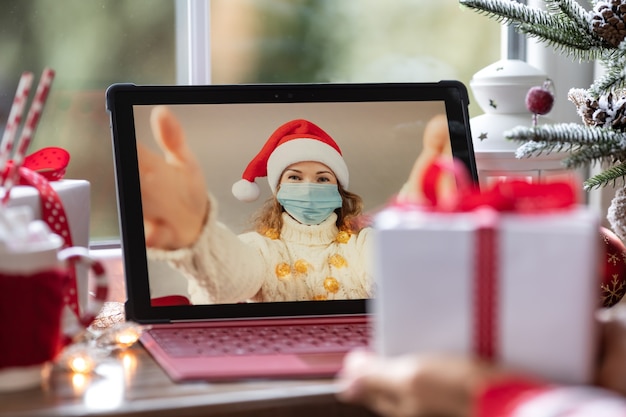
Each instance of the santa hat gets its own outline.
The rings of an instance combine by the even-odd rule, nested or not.
[[[343,188],[347,188],[349,179],[348,169],[340,149],[333,139],[324,131],[312,122],[301,119],[297,119],[288,122],[279,127],[269,138],[261,150],[250,162],[243,173],[242,179],[232,185],[232,194],[241,201],[253,201],[257,199],[260,193],[258,185],[255,183],[255,179],[261,177],[267,177],[271,191],[275,194],[281,174],[290,165],[298,162],[309,161],[314,161],[322,163],[330,168]]]

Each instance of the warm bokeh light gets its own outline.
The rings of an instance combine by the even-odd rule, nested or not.
[[[107,329],[97,338],[96,343],[98,347],[110,350],[123,350],[128,348],[135,344],[139,339],[143,331],[143,326],[133,322],[120,322]]]
[[[86,388],[88,383],[88,377],[83,373],[73,373],[71,379],[72,386],[73,390],[76,395],[82,395]]]
[[[131,346],[138,341],[140,335],[140,331],[136,328],[131,327],[124,329],[115,335],[115,343],[118,348],[125,349]]]
[[[90,356],[88,352],[84,351],[84,352],[77,351],[67,357],[66,361],[68,368],[72,371],[76,373],[82,374],[86,374],[91,372],[95,369],[96,361]]]

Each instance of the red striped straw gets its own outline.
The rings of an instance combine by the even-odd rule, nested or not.
[[[21,121],[29,94],[33,79],[33,74],[30,72],[23,72],[20,78],[15,96],[10,110],[5,128],[0,145],[0,172],[4,171],[7,162],[10,158],[13,147],[14,139]],[[0,181],[4,182],[5,178]]]
[[[25,156],[40,118],[44,106],[55,74],[53,69],[45,68],[39,81],[36,92],[28,112],[25,124],[22,130],[13,159],[13,164],[9,173],[4,183],[4,195],[1,202],[6,205],[10,196],[11,189],[15,182],[19,168],[22,166]]]

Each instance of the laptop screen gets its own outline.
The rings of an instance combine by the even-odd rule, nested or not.
[[[141,322],[258,317],[365,313],[366,299],[375,296],[369,218],[399,193],[417,192],[409,181],[424,162],[435,155],[454,156],[465,164],[475,181],[476,176],[467,111],[467,94],[464,86],[456,82],[443,83],[208,86],[149,86],[115,85],[107,91],[107,107],[111,114],[121,232],[126,274],[128,318]],[[311,184],[303,198],[302,183]]]

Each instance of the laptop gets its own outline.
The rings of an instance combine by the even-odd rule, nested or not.
[[[223,285],[211,286],[175,261],[168,249],[147,247],[144,214],[151,212],[155,200],[141,201],[149,180],[138,164],[138,146],[162,156],[149,121],[157,109],[167,108],[180,125],[187,145],[198,164],[206,185],[206,195],[218,209],[211,213],[214,222],[230,236],[228,242],[215,241],[207,251],[226,251],[230,244],[241,245],[239,237],[251,233],[250,219],[274,193],[261,173],[255,182],[260,195],[253,202],[244,202],[233,195],[233,184],[243,179],[245,169],[282,125],[304,120],[322,128],[339,147],[343,162],[330,158],[329,165],[337,169],[340,182],[349,175],[349,191],[362,197],[364,218],[383,208],[405,186],[418,157],[426,152],[422,140],[429,121],[444,118],[444,152],[462,162],[476,182],[477,175],[469,126],[467,89],[457,80],[431,83],[221,85],[207,86],[165,86],[114,84],[107,90],[106,103],[111,121],[119,215],[127,294],[125,309],[127,320],[147,325],[140,341],[173,381],[332,377],[339,371],[346,351],[369,345],[368,299],[376,295],[367,267],[372,260],[369,253],[360,253],[363,262],[353,262],[343,273],[346,280],[357,279],[345,271],[360,270],[369,279],[366,292],[341,292],[343,281],[324,280],[322,296],[302,296],[303,292],[274,299],[260,290],[240,299],[221,299],[210,290]],[[213,275],[225,282],[250,284],[254,279],[239,271],[239,266],[260,255],[253,251],[250,256],[218,257],[212,262],[234,266],[211,265]],[[301,272],[297,265],[287,269],[287,274]],[[211,233],[211,239],[218,239],[220,235]],[[348,172],[340,172],[344,162]],[[167,197],[158,200],[170,203]]]

